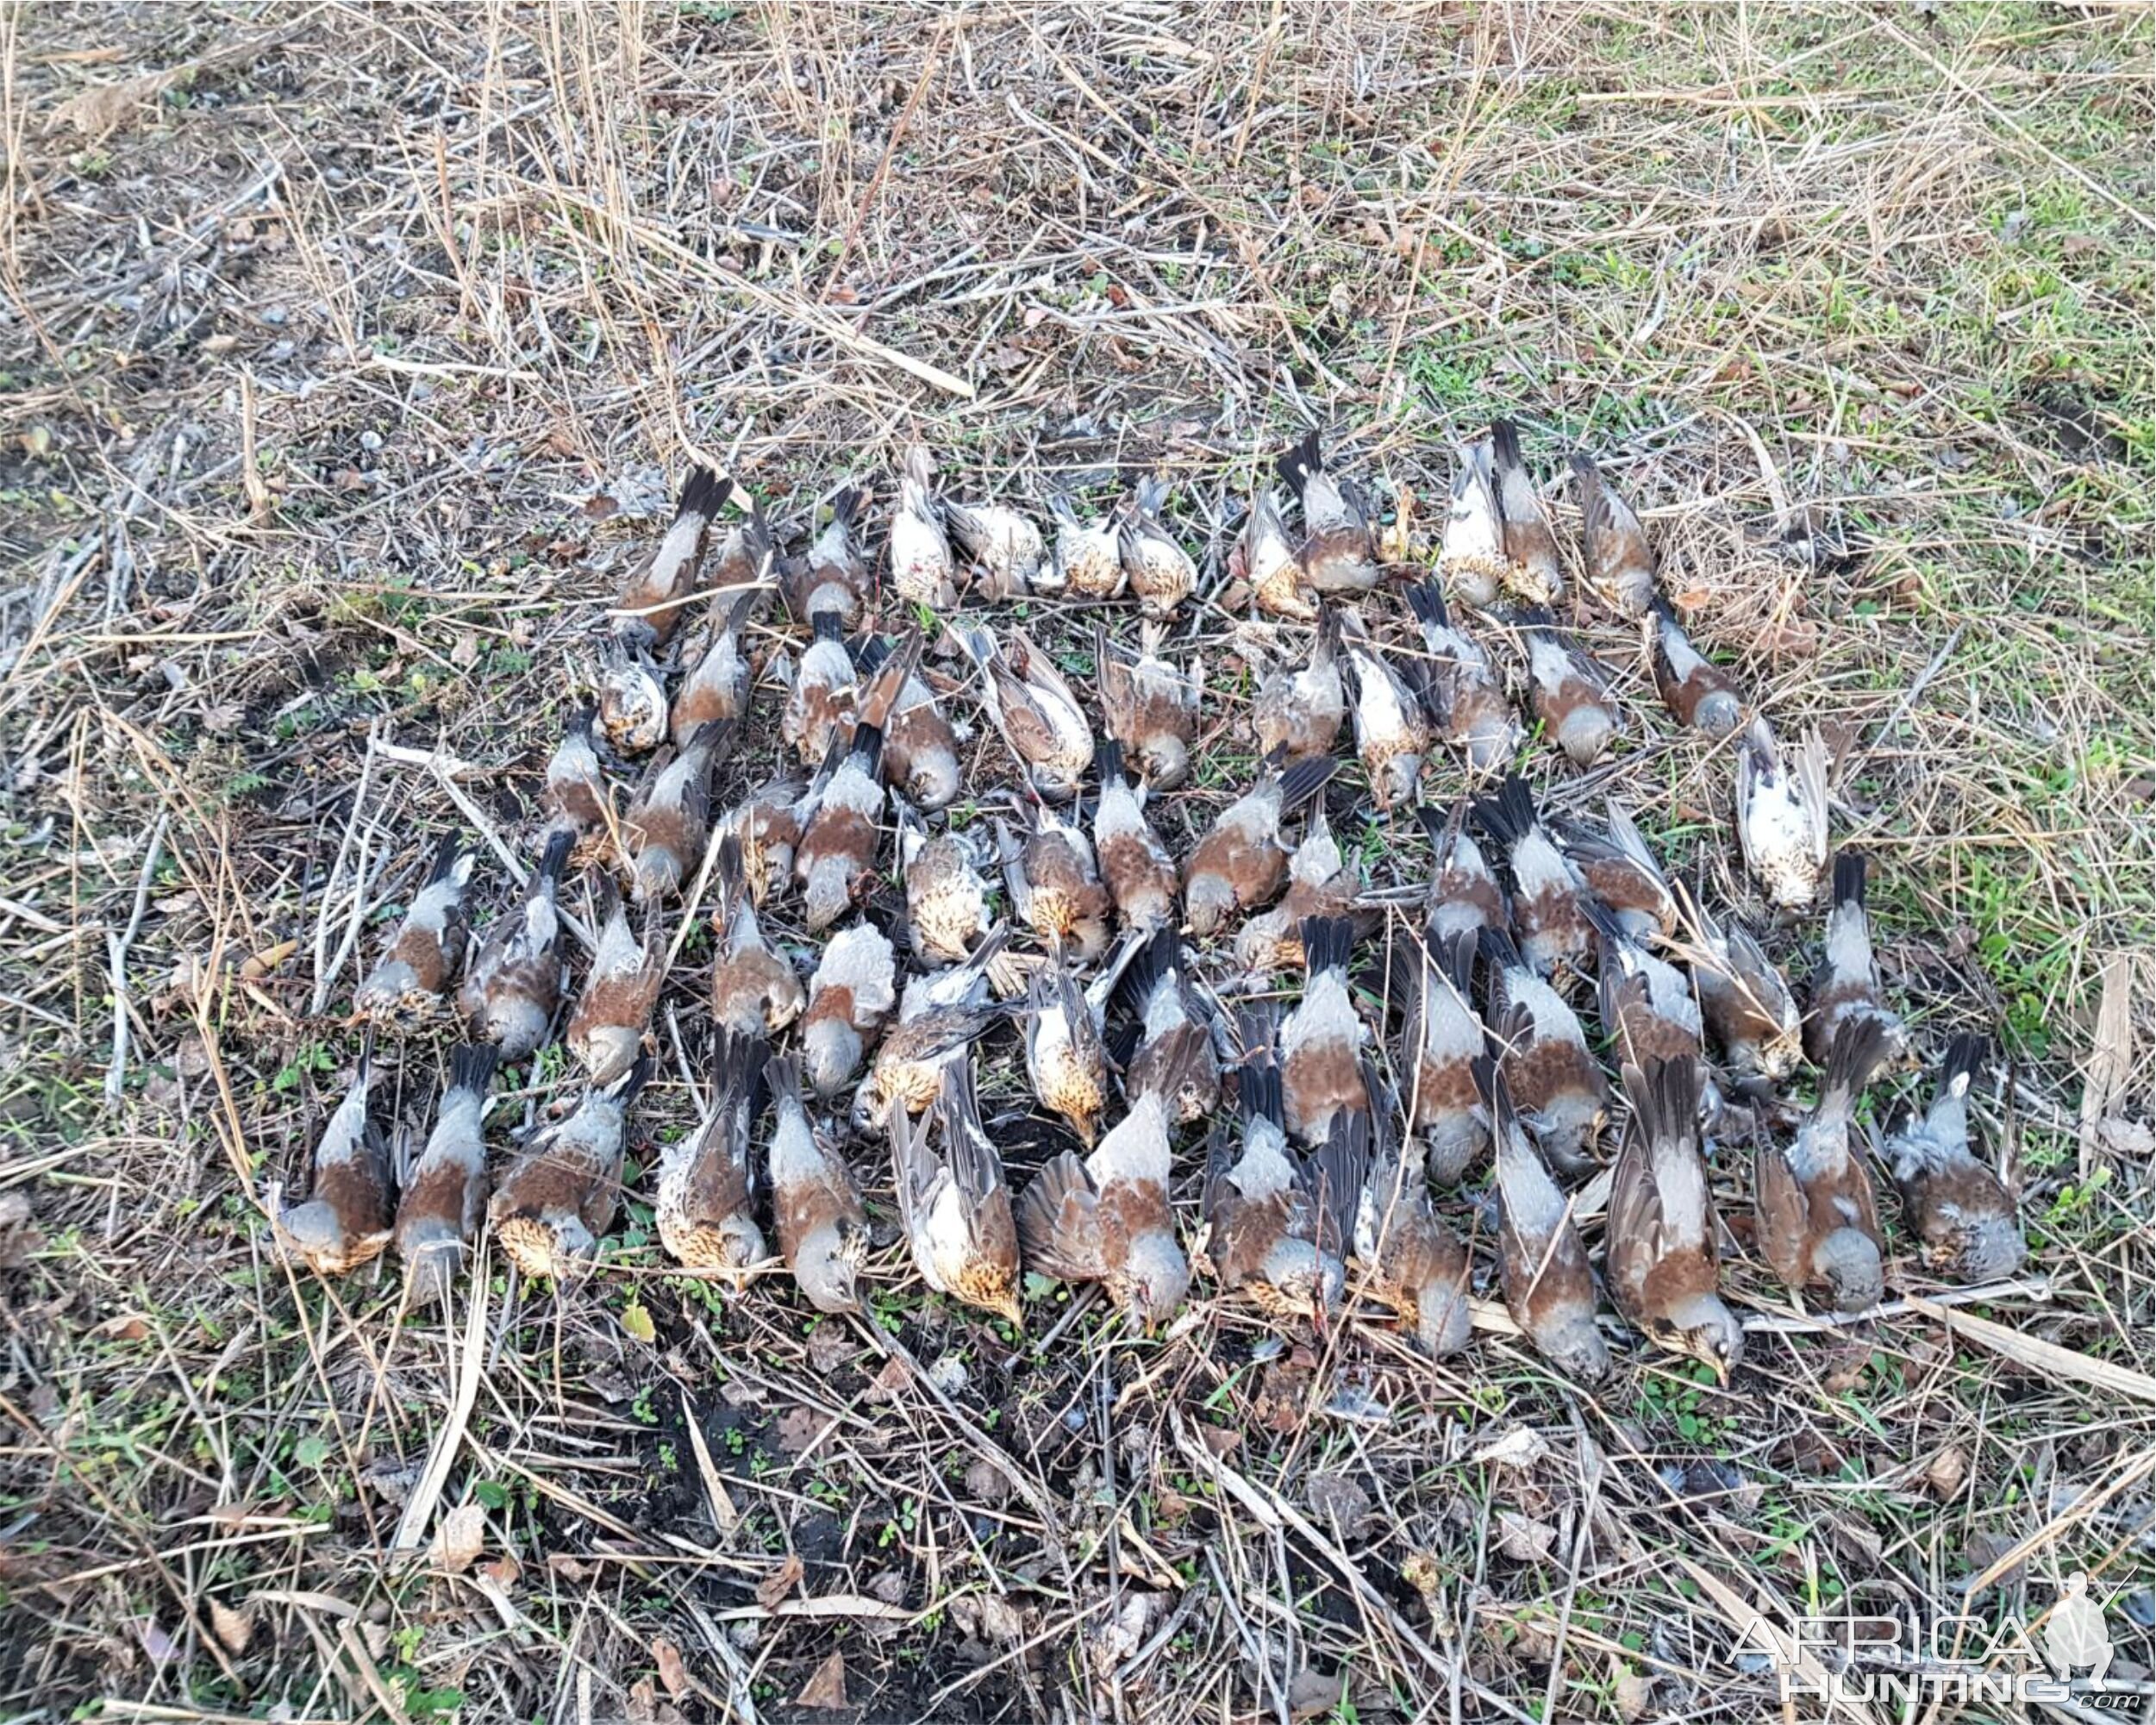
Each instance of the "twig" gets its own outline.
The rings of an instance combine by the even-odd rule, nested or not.
[[[334,971],[326,961],[330,909],[358,828],[372,775],[380,724],[378,718],[370,728],[368,747],[362,758],[360,775],[346,827],[320,902],[314,944],[315,991],[310,1000],[309,1017],[319,1017],[326,1009]],[[341,952],[337,966],[341,968],[343,956]],[[365,897],[355,886],[355,897]]]
[[[116,1106],[123,1096],[128,1053],[131,1000],[127,977],[127,955],[144,919],[155,869],[161,857],[169,815],[160,812],[153,827],[136,887],[130,918],[124,931],[116,935],[108,931],[109,963],[114,997],[112,1053],[103,1088],[107,1106]]]
[[[407,1551],[417,1548],[423,1540],[426,1526],[446,1484],[475,1404],[481,1380],[490,1296],[489,1265],[484,1240],[474,1249],[470,1284],[472,1297],[450,1416],[436,1435],[420,1479],[404,1509],[392,1541],[392,1550]]]

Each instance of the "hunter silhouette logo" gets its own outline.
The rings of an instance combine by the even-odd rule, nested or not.
[[[2114,1655],[2102,1608],[2087,1594],[2087,1575],[2078,1571],[2067,1578],[2044,1628],[2044,1653],[2055,1674],[2064,1682],[2084,1672],[2092,1681],[2101,1681]]]

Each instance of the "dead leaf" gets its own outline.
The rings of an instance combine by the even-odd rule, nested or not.
[[[1958,1445],[1950,1444],[1937,1453],[1927,1466],[1925,1473],[1926,1484],[1942,1502],[1953,1499],[1961,1490],[1968,1477],[1969,1463],[1966,1453]]]
[[[867,1392],[867,1399],[878,1402],[894,1399],[909,1381],[909,1374],[904,1362],[894,1355],[886,1363],[872,1381]]]
[[[778,1418],[773,1429],[777,1447],[784,1453],[797,1457],[809,1453],[831,1423],[827,1417],[807,1407],[797,1405],[788,1409]]]
[[[835,1324],[822,1324],[811,1333],[807,1342],[811,1371],[820,1378],[828,1378],[841,1366],[850,1361],[857,1351],[857,1344],[847,1332]]]
[[[1215,1459],[1224,1459],[1235,1450],[1242,1441],[1242,1433],[1236,1429],[1210,1425],[1198,1425],[1197,1429],[1199,1436],[1206,1447]]]
[[[2097,1143],[2097,1124],[2113,1111],[2129,1079],[2133,1056],[2129,971],[2127,955],[2122,952],[2112,953],[2104,966],[2100,1001],[2089,1059],[2085,1067],[2080,1111],[2080,1177],[2085,1180],[2093,1171]]]
[[[196,69],[192,64],[138,76],[111,84],[95,86],[81,91],[53,109],[47,129],[72,128],[85,139],[100,140],[134,122],[139,108],[157,101],[168,88]]]
[[[756,1597],[759,1604],[766,1610],[774,1610],[791,1594],[804,1575],[804,1565],[797,1553],[789,1553],[776,1570],[756,1587]]]
[[[244,1654],[253,1634],[254,1621],[252,1614],[214,1599],[208,1603],[211,1626],[218,1640],[228,1653],[236,1658]]]
[[[817,1667],[798,1694],[795,1705],[800,1709],[833,1709],[847,1708],[845,1665],[842,1653],[834,1649]]]
[[[1330,1520],[1343,1532],[1353,1532],[1372,1511],[1370,1497],[1355,1481],[1340,1473],[1321,1472],[1309,1475],[1303,1488],[1306,1505],[1321,1522]]]
[[[1653,1704],[1651,1680],[1634,1672],[1624,1671],[1616,1675],[1613,1686],[1613,1699],[1621,1716],[1626,1722],[1634,1722],[1645,1716]]]
[[[551,1553],[546,1562],[548,1572],[572,1584],[578,1584],[589,1580],[595,1572],[593,1566],[568,1553]]]
[[[505,1553],[481,1566],[481,1572],[489,1581],[505,1591],[521,1578],[521,1566],[514,1556]]]
[[[1339,1676],[1328,1676],[1305,1666],[1296,1672],[1288,1684],[1286,1699],[1291,1720],[1310,1719],[1339,1707],[1343,1699],[1343,1685]]]
[[[690,1691],[691,1681],[678,1647],[668,1639],[660,1636],[652,1642],[651,1649],[659,1681],[671,1699],[678,1702]]]
[[[1501,1553],[1517,1562],[1537,1562],[1547,1559],[1555,1547],[1558,1529],[1547,1523],[1530,1518],[1508,1509],[1499,1512],[1497,1546]]]
[[[467,1502],[453,1507],[443,1516],[431,1548],[432,1559],[441,1570],[448,1574],[460,1574],[472,1566],[483,1549],[485,1533],[484,1509],[476,1502]]]
[[[295,955],[298,949],[297,941],[287,940],[256,953],[242,962],[240,972],[242,981],[261,981]]]
[[[1478,1464],[1500,1466],[1522,1471],[1534,1467],[1548,1457],[1551,1447],[1540,1434],[1525,1426],[1515,1424],[1474,1453],[1472,1459]]]
[[[987,1507],[999,1506],[1009,1498],[1012,1489],[1009,1478],[1001,1467],[984,1459],[977,1459],[968,1465],[963,1479],[966,1501]]]
[[[594,495],[583,504],[582,512],[588,521],[603,522],[619,513],[621,509],[619,502],[609,494],[603,492]]]

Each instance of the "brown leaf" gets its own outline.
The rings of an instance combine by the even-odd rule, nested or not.
[[[1613,1686],[1613,1699],[1621,1716],[1627,1722],[1637,1721],[1645,1716],[1653,1704],[1652,1684],[1650,1679],[1636,1672],[1624,1670],[1615,1678]]]
[[[600,492],[587,499],[582,507],[582,512],[588,520],[597,522],[605,521],[621,511],[621,504],[610,493]]]
[[[843,1653],[834,1649],[817,1667],[798,1694],[795,1704],[801,1709],[835,1709],[848,1707]]]
[[[1199,1425],[1198,1431],[1202,1441],[1215,1459],[1224,1459],[1241,1443],[1242,1434],[1239,1430],[1211,1425]]]
[[[795,1406],[785,1410],[777,1420],[774,1434],[778,1447],[784,1453],[797,1457],[808,1453],[824,1434],[830,1422],[827,1417],[807,1407]]]
[[[1548,1558],[1557,1541],[1557,1529],[1547,1522],[1533,1520],[1513,1510],[1500,1510],[1497,1544],[1499,1551],[1515,1562],[1534,1562]]]
[[[297,953],[297,941],[287,940],[251,955],[241,966],[240,973],[242,980],[259,982],[272,973]]]
[[[505,1553],[481,1566],[481,1573],[497,1587],[505,1591],[521,1579],[521,1566],[512,1555]]]
[[[191,65],[149,73],[87,89],[59,105],[50,116],[49,129],[71,128],[84,138],[101,139],[134,122],[138,108],[155,101],[180,78],[194,70]]]
[[[670,1698],[678,1702],[690,1691],[691,1680],[678,1647],[668,1639],[659,1636],[652,1642],[651,1649],[659,1681]]]
[[[892,1400],[909,1382],[909,1375],[904,1362],[894,1355],[872,1380],[867,1393],[867,1399],[873,1401]]]
[[[789,1553],[776,1570],[756,1587],[756,1597],[766,1610],[773,1610],[790,1596],[804,1576],[804,1565],[797,1553]]]
[[[594,1572],[593,1566],[568,1553],[550,1553],[545,1561],[549,1572],[573,1584],[581,1583],[591,1578]]]
[[[1309,1509],[1322,1523],[1330,1520],[1343,1532],[1353,1532],[1372,1511],[1371,1499],[1360,1485],[1344,1474],[1320,1472],[1309,1477],[1304,1486],[1304,1497]]]
[[[467,1502],[453,1507],[443,1516],[434,1541],[431,1553],[436,1565],[447,1574],[459,1574],[470,1567],[482,1551],[485,1532],[484,1510],[478,1502]]]
[[[236,1658],[244,1654],[253,1634],[254,1619],[251,1613],[228,1606],[221,1601],[212,1599],[209,1603],[209,1613],[213,1631],[228,1653]]]
[[[1968,1478],[1969,1460],[1965,1452],[1959,1445],[1949,1444],[1936,1453],[1927,1466],[1925,1478],[1927,1485],[1942,1502],[1951,1500],[1960,1492]]]

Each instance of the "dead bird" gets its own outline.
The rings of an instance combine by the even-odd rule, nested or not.
[[[1355,907],[1365,886],[1359,865],[1347,858],[1333,833],[1322,800],[1311,803],[1303,834],[1289,861],[1287,890],[1280,903],[1250,917],[1237,934],[1236,959],[1248,971],[1261,972],[1302,966],[1306,962],[1302,941],[1303,924],[1308,918],[1349,917],[1359,935],[1375,927],[1378,913],[1359,913]]]
[[[634,1064],[607,1084],[592,1084],[567,1116],[544,1127],[524,1147],[497,1184],[487,1206],[490,1222],[511,1262],[526,1276],[560,1280],[579,1274],[591,1266],[618,1207],[625,1148],[627,1111],[652,1075],[652,1058],[641,1053]]]
[[[696,1132],[663,1144],[653,1198],[653,1216],[660,1242],[668,1254],[688,1269],[722,1272],[737,1289],[769,1253],[756,1215],[759,1184],[753,1155],[753,1133],[763,1101],[763,1080],[770,1047],[760,1029],[739,1034],[722,1025],[712,1027],[708,1073],[713,1100]]]
[[[753,904],[761,907],[775,887],[782,888],[791,874],[794,854],[802,836],[803,819],[814,808],[808,799],[809,787],[797,777],[770,781],[718,820],[715,830],[719,837],[733,836],[740,848],[742,873]]]
[[[1460,932],[1472,934],[1485,927],[1506,932],[1511,927],[1511,914],[1503,889],[1466,826],[1469,800],[1462,797],[1443,815],[1428,805],[1418,805],[1415,812],[1433,846],[1433,870],[1424,899],[1432,934],[1441,941]]]
[[[1507,935],[1484,929],[1478,939],[1490,971],[1489,1019],[1509,1089],[1553,1165],[1571,1179],[1592,1172],[1595,1146],[1607,1112],[1608,1088],[1599,1063],[1590,1051],[1578,1016],[1565,999],[1526,962]]]
[[[1661,1059],[1702,1060],[1704,1050],[1703,1018],[1688,977],[1634,939],[1605,906],[1590,898],[1584,903],[1597,934],[1598,1009],[1603,1028],[1620,1063],[1644,1066]],[[1719,1112],[1719,1097],[1712,1081],[1706,1082],[1703,1095],[1711,1118]]]
[[[1785,768],[1774,735],[1764,717],[1754,716],[1737,756],[1735,824],[1746,864],[1773,903],[1785,909],[1807,909],[1815,903],[1828,874],[1829,837],[1826,747],[1816,728],[1808,732],[1793,769]]]
[[[1484,610],[1497,603],[1502,589],[1511,584],[1511,566],[1505,554],[1503,528],[1487,441],[1463,449],[1461,468],[1454,481],[1447,520],[1442,534],[1438,574],[1445,588],[1474,608]]]
[[[669,704],[664,682],[653,659],[649,633],[638,624],[628,633],[610,636],[602,649],[597,679],[597,716],[600,730],[616,753],[625,758],[642,755],[658,746],[668,732]]]
[[[1309,660],[1299,668],[1284,663],[1265,675],[1252,702],[1252,724],[1262,755],[1278,752],[1289,759],[1331,753],[1347,716],[1347,692],[1340,669],[1341,615],[1335,608],[1325,606],[1320,608]]]
[[[895,641],[872,636],[864,646],[858,663],[866,682],[863,709],[871,715],[880,709],[884,690],[891,691],[887,714],[881,722],[884,733],[884,768],[887,781],[920,809],[938,813],[957,799],[961,788],[957,749],[961,734],[942,713],[935,696],[918,669],[921,643],[918,628],[909,628]],[[890,669],[894,659],[903,666],[897,672]]]
[[[1003,950],[1007,931],[1000,928],[991,932],[966,961],[934,973],[909,978],[900,1001],[897,1022],[882,1037],[853,1103],[853,1126],[861,1134],[872,1133],[896,1103],[917,1114],[933,1103],[941,1091],[943,1066],[953,1059],[967,1057],[973,1044],[989,1028],[1007,1016],[1007,1009],[991,998],[988,974]]]
[[[995,603],[1022,597],[1035,591],[1046,549],[1040,528],[1019,510],[993,503],[972,507],[947,502],[944,506],[944,517],[951,538],[970,560],[977,574],[972,588],[981,597]]]
[[[715,947],[710,995],[713,1022],[742,1035],[759,1030],[773,1036],[794,1022],[806,1007],[806,991],[791,961],[765,936],[745,875],[739,835],[729,831],[721,838],[715,867],[720,903],[714,920]]]
[[[1325,1142],[1334,1114],[1344,1111],[1369,1112],[1372,1101],[1362,1078],[1363,1053],[1371,1034],[1355,1007],[1347,972],[1353,945],[1353,924],[1347,918],[1313,918],[1307,920],[1301,931],[1308,974],[1303,997],[1286,1018],[1278,1036],[1285,1121],[1292,1135],[1313,1147]]]
[[[967,1059],[947,1067],[944,1091],[931,1116],[943,1142],[940,1157],[929,1150],[929,1121],[916,1123],[903,1109],[892,1109],[888,1122],[894,1153],[897,1196],[903,1225],[916,1267],[929,1288],[1022,1327],[1019,1293],[1021,1256],[1010,1197],[999,1153],[981,1120],[972,1061]]]
[[[1692,932],[1691,972],[1704,1023],[1722,1051],[1728,1070],[1737,1078],[1779,1083],[1793,1072],[1802,1051],[1801,1019],[1786,981],[1747,930],[1733,921],[1726,931],[1687,896],[1687,919]]]
[[[901,865],[907,900],[909,939],[916,955],[927,962],[943,964],[962,963],[988,930],[987,883],[979,871],[981,847],[972,835],[947,829],[932,836],[909,803],[895,798]]]
[[[1475,801],[1475,812],[1487,831],[1507,852],[1513,879],[1512,916],[1520,947],[1528,961],[1545,978],[1563,979],[1578,972],[1593,948],[1593,930],[1583,907],[1586,887],[1540,819],[1524,779],[1509,773],[1495,795]]]
[[[1140,1044],[1125,1066],[1125,1089],[1129,1095],[1147,1091],[1163,1097],[1171,1122],[1188,1125],[1209,1118],[1219,1106],[1221,1083],[1218,1059],[1207,1016],[1184,967],[1180,939],[1173,928],[1163,925],[1134,954],[1119,985],[1139,1021]]]
[[[1358,618],[1348,618],[1343,630],[1342,653],[1358,750],[1378,809],[1390,812],[1396,805],[1412,803],[1432,740],[1429,721],[1421,701],[1367,635]]]
[[[834,743],[818,787],[812,787],[813,811],[806,819],[793,858],[794,873],[803,886],[804,923],[811,935],[822,933],[861,901],[873,883],[886,795],[881,774],[882,733],[872,725],[859,724],[846,744]]]
[[[1119,553],[1129,589],[1138,600],[1142,616],[1156,622],[1171,618],[1197,589],[1197,566],[1165,526],[1161,515],[1169,493],[1166,479],[1156,474],[1140,480],[1123,514],[1118,537]]]
[[[1367,509],[1353,487],[1343,484],[1326,466],[1317,431],[1312,430],[1276,461],[1277,471],[1299,499],[1305,535],[1297,554],[1304,584],[1320,594],[1366,591],[1377,585],[1380,575],[1375,559],[1375,536]]]
[[[1104,741],[1097,751],[1101,791],[1095,809],[1092,839],[1101,875],[1125,929],[1140,930],[1165,927],[1174,920],[1178,879],[1174,860],[1145,816],[1146,787],[1131,785],[1125,777],[1121,744]]]
[[[822,761],[834,740],[849,735],[856,722],[859,687],[856,667],[845,643],[839,613],[826,610],[813,619],[814,637],[794,666],[781,720],[781,735],[800,760],[811,766]]]
[[[1092,1147],[1109,1095],[1109,1061],[1102,1034],[1101,1007],[1106,994],[1094,1000],[1060,961],[1053,961],[1033,972],[1029,980],[1025,1039],[1026,1066],[1034,1095],[1043,1107],[1063,1117],[1084,1146]]]
[[[1871,1178],[1851,1143],[1859,1098],[1886,1051],[1884,1031],[1877,1020],[1856,1019],[1841,1027],[1828,1053],[1818,1103],[1786,1147],[1762,1141],[1754,1157],[1755,1235],[1762,1255],[1777,1277],[1794,1293],[1823,1286],[1836,1313],[1852,1313],[1875,1306],[1884,1295],[1884,1249]]]
[[[858,1272],[870,1249],[869,1230],[859,1185],[845,1157],[813,1126],[801,1097],[801,1065],[797,1056],[773,1056],[766,1067],[765,1081],[776,1122],[766,1158],[780,1252],[804,1297],[819,1312],[839,1314],[859,1311]]]
[[[1288,855],[1281,837],[1281,819],[1321,791],[1339,765],[1330,755],[1301,759],[1284,767],[1270,758],[1253,788],[1221,813],[1188,859],[1184,878],[1184,909],[1191,931],[1203,940],[1218,932],[1232,915],[1268,906],[1284,888]]]
[[[438,842],[430,870],[379,960],[354,993],[354,1009],[359,1013],[382,1024],[428,1017],[440,1007],[464,964],[470,932],[465,897],[477,859],[460,835],[450,834]]]
[[[1403,1016],[1397,1071],[1408,1075],[1407,1131],[1421,1147],[1418,1164],[1426,1164],[1431,1179],[1457,1185],[1490,1144],[1487,1113],[1473,1077],[1473,1063],[1484,1053],[1488,1034],[1473,1005],[1473,977],[1479,937],[1472,928],[1442,933],[1434,918],[1420,938],[1404,938],[1390,951],[1394,994],[1402,1002]]]
[[[1527,1132],[1503,1072],[1486,1058],[1475,1069],[1490,1111],[1496,1164],[1496,1186],[1501,1215],[1497,1244],[1501,1282],[1508,1310],[1538,1352],[1565,1374],[1590,1384],[1608,1377],[1612,1360],[1595,1322],[1597,1302],[1592,1273],[1568,1203]]]
[[[373,1037],[370,1029],[359,1057],[352,1085],[331,1116],[313,1152],[309,1196],[306,1201],[287,1209],[280,1189],[272,1189],[268,1205],[274,1241],[281,1254],[323,1276],[347,1274],[378,1257],[391,1239],[395,1191],[388,1141],[369,1114],[369,1096],[373,1076]]]
[[[897,506],[890,528],[890,559],[893,586],[901,600],[942,613],[957,604],[951,551],[934,492],[934,463],[927,448],[915,444],[903,453]]]
[[[859,622],[873,590],[871,564],[861,547],[857,530],[867,494],[859,487],[847,486],[832,497],[828,523],[798,558],[790,559],[781,571],[781,584],[786,603],[797,622],[812,628],[817,615],[836,613],[842,628],[852,628]]]
[[[1135,653],[1115,642],[1102,625],[1095,625],[1096,663],[1105,731],[1124,750],[1153,790],[1167,791],[1179,787],[1189,778],[1190,749],[1196,741],[1201,696],[1198,682],[1159,657],[1159,626],[1148,622],[1140,626],[1140,647]]]
[[[1261,484],[1253,494],[1249,516],[1230,558],[1229,575],[1247,581],[1259,609],[1276,616],[1305,622],[1319,617],[1319,606],[1304,583],[1303,573],[1274,492]]]
[[[1553,605],[1563,596],[1564,580],[1553,530],[1522,456],[1516,424],[1501,418],[1491,424],[1490,437],[1491,469],[1503,527],[1503,540],[1511,591],[1528,605]]]
[[[1000,818],[996,823],[998,849],[1014,915],[1053,951],[1068,948],[1088,962],[1107,950],[1112,898],[1101,880],[1093,848],[1084,834],[1047,805],[1022,803],[1028,832],[1022,844]]]
[[[1406,1333],[1424,1353],[1442,1359],[1462,1351],[1472,1338],[1468,1289],[1472,1267],[1464,1244],[1436,1215],[1430,1200],[1421,1142],[1411,1139],[1403,1143],[1393,1128],[1390,1096],[1372,1114],[1337,1114],[1329,1134],[1341,1143],[1334,1154],[1345,1163],[1365,1162],[1367,1169],[1358,1193],[1352,1235],[1353,1258],[1367,1272],[1371,1294],[1394,1310]]]
[[[548,760],[540,803],[551,829],[565,830],[577,838],[609,829],[610,803],[606,784],[592,738],[597,711],[596,703],[586,703],[574,710],[566,723],[563,737]]]
[[[1613,797],[1606,805],[1607,825],[1601,830],[1579,821],[1558,821],[1550,828],[1564,853],[1592,896],[1614,914],[1628,935],[1643,942],[1672,934],[1678,924],[1677,904],[1665,875],[1636,823]]]
[[[742,645],[742,631],[760,606],[764,597],[760,590],[741,592],[731,603],[723,617],[714,619],[714,628],[704,650],[674,697],[670,714],[670,732],[676,747],[685,750],[700,727],[716,722],[739,722],[747,716],[750,706],[753,669]]]
[[[1594,459],[1577,450],[1568,458],[1581,513],[1586,585],[1602,603],[1628,619],[1645,616],[1656,594],[1655,563],[1652,546],[1640,517],[1625,499],[1610,488]]]
[[[625,584],[615,612],[628,628],[646,632],[653,652],[666,646],[680,623],[684,600],[695,594],[711,523],[734,491],[733,481],[701,465],[691,471],[684,484],[674,516],[662,540],[635,566]]]
[[[451,1055],[447,1081],[436,1109],[435,1122],[417,1160],[402,1172],[393,1235],[405,1266],[407,1301],[422,1307],[444,1303],[488,1197],[483,1115],[499,1053],[491,1044],[459,1047]]]
[[[459,1005],[472,1038],[496,1044],[503,1061],[514,1064],[529,1058],[544,1042],[559,1003],[563,977],[561,941],[564,927],[558,903],[559,883],[576,836],[567,829],[551,829],[542,859],[520,907],[498,917],[473,956],[459,989]]]
[[[1606,1239],[1606,1272],[1614,1301],[1623,1316],[1656,1345],[1706,1363],[1725,1387],[1744,1350],[1743,1328],[1720,1297],[1717,1218],[1701,1145],[1703,1068],[1690,1058],[1625,1065],[1622,1078],[1631,1115],[1614,1167]]]
[[[625,822],[630,855],[633,897],[641,903],[674,897],[701,866],[710,830],[710,777],[717,763],[731,752],[738,734],[738,722],[720,719],[702,726],[678,756],[668,748],[655,755],[630,805]]]
[[[986,629],[953,630],[959,642],[982,672],[983,702],[994,724],[1038,796],[1059,803],[1071,802],[1094,757],[1096,744],[1089,719],[1066,678],[1022,629],[1012,628],[1008,654]]]
[[[628,910],[611,878],[601,878],[601,904],[606,913],[596,952],[567,1029],[567,1044],[593,1085],[606,1087],[625,1072],[639,1056],[664,978],[666,959],[662,918],[657,900],[647,902],[641,938],[632,931]]]
[[[1622,710],[1603,667],[1572,640],[1553,628],[1548,612],[1537,609],[1522,613],[1531,703],[1547,731],[1576,767],[1593,766],[1626,731]]]
[[[1453,620],[1437,581],[1410,585],[1406,597],[1415,617],[1427,657],[1416,666],[1422,703],[1443,741],[1463,753],[1472,773],[1481,774],[1501,770],[1517,752],[1525,736],[1498,672],[1484,647]]]
[[[1815,1065],[1822,1065],[1842,1024],[1861,1019],[1878,1021],[1883,1032],[1883,1061],[1897,1062],[1906,1054],[1909,1036],[1901,1017],[1885,1003],[1873,949],[1865,903],[1867,859],[1863,853],[1844,849],[1835,853],[1832,870],[1834,902],[1827,918],[1822,956],[1811,980],[1804,1037],[1807,1053]]]
[[[1743,723],[1744,704],[1741,689],[1734,678],[1697,651],[1666,602],[1653,600],[1653,666],[1658,691],[1666,708],[1678,722],[1715,738],[1731,734]]]
[[[1069,497],[1056,493],[1049,497],[1047,505],[1058,528],[1052,560],[1060,585],[1076,597],[1108,601],[1121,597],[1127,579],[1120,547],[1121,526],[1114,516],[1080,521]]]
[[[840,931],[828,941],[809,984],[808,1004],[801,1020],[803,1067],[817,1096],[828,1101],[847,1087],[860,1070],[866,1052],[882,1030],[897,1003],[895,955],[889,939],[872,925],[863,922]]]
[[[1904,1217],[1922,1244],[1924,1260],[1934,1272],[1971,1284],[2002,1279],[2017,1273],[2027,1253],[2014,1199],[1998,1178],[1971,1153],[1967,1094],[1989,1049],[1984,1037],[1956,1035],[1948,1045],[1929,1108],[1904,1120],[1888,1137],[1882,1155],[1903,1197]]]

